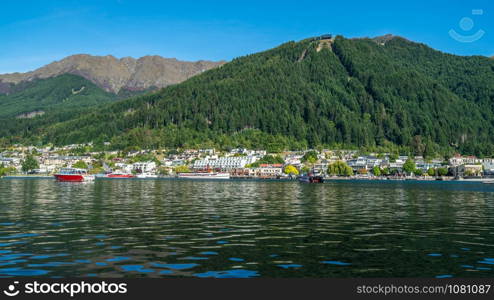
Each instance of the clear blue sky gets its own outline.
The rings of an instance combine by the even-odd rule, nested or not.
[[[348,37],[376,36],[391,33],[424,43],[442,51],[463,55],[494,55],[494,0],[406,1],[344,1],[293,1],[245,0],[215,1],[85,0],[81,1],[64,0],[54,1],[2,0],[0,5],[0,73],[30,70],[72,54],[85,53],[96,55],[112,54],[117,57],[131,56],[158,55],[186,60],[228,60],[243,55],[268,49],[290,40],[297,40],[325,33],[341,34]],[[459,42],[448,35],[451,29],[464,36],[472,36],[480,30],[485,32],[481,39],[468,43]],[[473,9],[482,9],[481,14],[472,14]]]

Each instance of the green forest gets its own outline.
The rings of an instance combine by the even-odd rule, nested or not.
[[[105,103],[118,99],[117,95],[104,91],[91,82],[79,76],[69,74],[66,74],[55,77],[24,82],[12,86],[10,94],[0,95],[0,118],[16,117],[21,114],[36,111],[43,111],[45,112],[54,111],[99,105]]]
[[[240,146],[263,149],[274,152],[289,148],[294,150],[323,147],[364,149],[375,151],[410,152],[423,156],[448,155],[457,152],[481,156],[494,154],[494,60],[478,56],[464,57],[447,54],[396,36],[385,41],[370,39],[347,39],[339,36],[324,46],[319,40],[311,38],[298,42],[289,42],[271,50],[235,59],[219,68],[207,71],[180,84],[168,87],[157,92],[88,108],[83,107],[46,114],[35,118],[5,121],[0,131],[2,144],[20,143],[61,145],[93,141],[98,146],[109,140],[113,149],[169,147],[167,148],[213,146],[224,148]]]

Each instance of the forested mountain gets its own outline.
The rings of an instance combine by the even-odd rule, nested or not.
[[[76,117],[46,116],[12,122],[0,130],[5,143],[22,142],[64,144],[93,141],[98,144],[109,140],[115,148],[138,147],[188,147],[214,145],[225,147],[241,146],[266,148],[270,150],[324,146],[375,149],[410,150],[417,154],[429,156],[457,151],[467,154],[494,154],[494,61],[486,57],[462,57],[443,53],[399,37],[385,37],[373,39],[346,39],[340,36],[333,39],[310,38],[299,42],[289,42],[271,50],[239,58],[222,66],[155,93],[106,105],[97,109],[90,109]]]
[[[19,118],[28,118],[54,110],[58,111],[63,109],[87,107],[113,101],[119,97],[115,94],[106,92],[91,82],[81,77],[74,75],[66,74],[55,77],[46,79],[40,79],[32,81],[19,83],[11,86],[9,94],[0,94],[0,118],[16,117]]]

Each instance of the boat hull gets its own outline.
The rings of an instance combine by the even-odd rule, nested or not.
[[[299,182],[306,183],[324,183],[324,180],[322,176],[302,176],[298,178]]]
[[[230,179],[230,174],[228,173],[180,173],[179,175],[178,173],[178,178],[189,179],[205,179],[209,180],[210,179],[221,180],[225,180]]]
[[[158,175],[142,174],[140,174],[136,176],[136,178],[141,179],[154,179],[158,178]]]
[[[109,174],[104,177],[109,178],[117,178],[115,179],[122,178],[134,178],[135,176],[131,174]]]
[[[77,175],[67,174],[56,174],[54,175],[57,181],[64,182],[83,182],[90,181],[94,180],[94,176],[88,175],[83,175],[75,174]]]

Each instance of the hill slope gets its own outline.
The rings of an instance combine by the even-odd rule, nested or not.
[[[22,82],[10,88],[10,94],[6,95],[0,95],[0,118],[19,117],[30,117],[39,114],[43,114],[48,111],[73,108],[88,107],[116,100],[118,96],[114,94],[106,92],[91,82],[81,77],[74,75],[67,74],[45,79],[40,79],[28,82]]]
[[[224,146],[237,146],[264,147],[270,149],[313,147],[320,145],[341,145],[371,148],[400,146],[411,149],[417,154],[429,155],[453,151],[477,154],[492,154],[494,137],[494,61],[484,57],[462,57],[441,53],[421,44],[414,43],[398,37],[388,37],[381,39],[346,39],[338,36],[335,40],[308,39],[300,42],[290,42],[268,51],[236,59],[220,68],[212,70],[154,94],[116,103],[87,113],[77,118],[47,126],[34,125],[14,124],[0,133],[10,141],[25,140],[41,134],[42,141],[63,144],[78,142],[112,140],[114,146],[171,147],[217,144]]]

